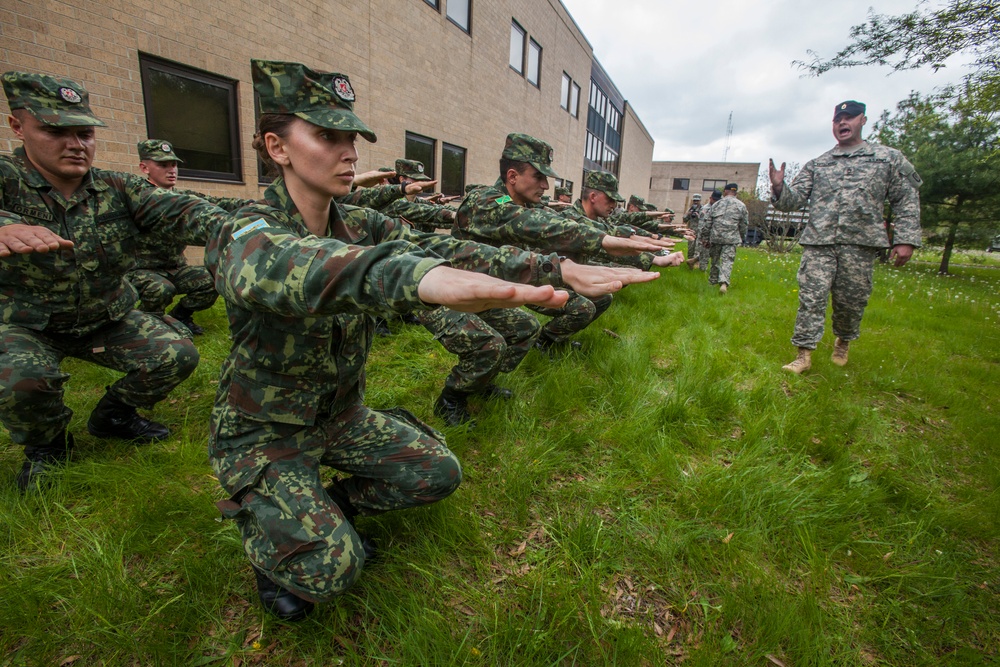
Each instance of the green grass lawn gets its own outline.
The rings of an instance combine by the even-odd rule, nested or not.
[[[21,497],[12,486],[23,453],[0,434],[0,665],[788,665],[986,665],[1000,662],[1000,294],[1000,271],[986,266],[956,268],[950,277],[936,277],[934,264],[876,268],[875,292],[846,369],[831,364],[832,333],[828,330],[808,375],[798,377],[779,370],[795,356],[790,338],[797,302],[795,275],[798,257],[740,249],[729,294],[721,297],[700,272],[669,268],[656,283],[627,288],[603,317],[580,336],[585,349],[554,361],[533,351],[518,370],[500,381],[517,393],[511,403],[475,404],[477,428],[444,429],[464,468],[464,484],[438,505],[361,520],[360,527],[378,539],[383,554],[347,595],[294,626],[263,614],[237,531],[213,506],[222,494],[206,460],[207,423],[219,364],[228,348],[223,308],[198,316],[208,332],[197,341],[203,357],[199,370],[153,413],[176,434],[166,442],[139,448],[89,437],[85,419],[115,374],[80,362],[66,362],[79,454],[44,493]],[[368,405],[379,408],[402,405],[441,429],[430,409],[453,359],[422,329],[395,324],[396,336],[376,341],[369,367]]]

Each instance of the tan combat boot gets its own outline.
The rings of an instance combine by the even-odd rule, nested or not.
[[[800,347],[798,350],[798,354],[795,360],[783,366],[783,370],[787,370],[796,374],[800,374],[811,368],[811,350],[809,349]]]
[[[719,293],[723,295],[727,293],[728,288],[728,284],[726,283],[721,283],[719,289]]]
[[[838,337],[836,337],[834,345],[834,349],[831,357],[831,361],[838,366],[845,366],[848,362],[849,341],[844,341]]]

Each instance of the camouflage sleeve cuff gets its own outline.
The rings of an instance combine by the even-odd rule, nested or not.
[[[407,253],[393,257],[382,265],[376,276],[378,288],[376,298],[384,304],[387,309],[393,312],[405,313],[415,309],[430,310],[438,305],[424,303],[418,296],[418,285],[427,273],[434,268],[441,265],[450,266],[450,263],[443,259]]]
[[[15,214],[0,210],[0,226],[5,226],[15,224],[23,224],[21,217]]]
[[[543,285],[550,285],[558,288],[565,286],[562,276],[560,258],[557,253],[551,253],[546,255],[537,254],[532,257],[531,276],[531,284],[536,286]]]

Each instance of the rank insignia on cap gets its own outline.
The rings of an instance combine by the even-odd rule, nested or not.
[[[66,87],[61,87],[58,92],[62,99],[67,102],[75,104],[80,103],[82,99],[79,93],[74,89]]]
[[[422,164],[418,164],[416,168],[417,171],[421,173],[425,172],[424,171],[424,168]]]
[[[338,77],[334,79],[333,84],[334,90],[342,99],[353,102],[355,99],[355,94],[348,80],[344,78]]]
[[[847,104],[845,103],[843,104],[842,104],[840,108],[843,110],[847,108]]]
[[[162,143],[160,147],[163,152],[168,153],[172,152],[172,149],[169,143]]]

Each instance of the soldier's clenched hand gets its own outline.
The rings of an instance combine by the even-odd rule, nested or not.
[[[894,260],[894,266],[900,267],[906,264],[910,259],[914,251],[914,246],[905,244],[901,244],[893,246],[888,260]]]
[[[684,262],[684,257],[683,252],[678,251],[665,256],[657,255],[653,261],[653,265],[659,267],[674,267],[678,266]]]
[[[568,299],[568,292],[561,290],[556,290],[550,286],[533,286],[511,283],[488,275],[466,271],[439,265],[427,272],[418,284],[418,297],[426,303],[446,306],[454,310],[466,312],[479,312],[494,308],[512,308],[527,304],[553,308],[561,307]]]
[[[635,268],[582,265],[567,259],[562,259],[560,265],[563,281],[566,285],[581,295],[588,297],[595,297],[618,291],[626,284],[630,284],[651,281],[659,277],[659,273],[644,271]]]
[[[73,242],[62,238],[47,228],[32,225],[20,224],[13,224],[0,227],[0,257],[7,257],[13,254],[25,254],[33,252],[45,253],[63,248],[73,248]]]

